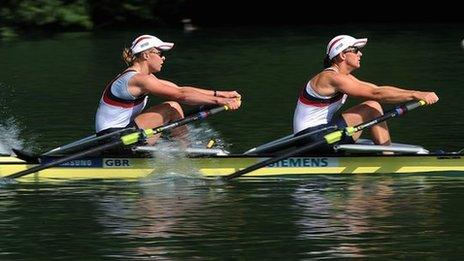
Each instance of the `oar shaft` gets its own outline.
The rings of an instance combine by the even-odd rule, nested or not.
[[[245,174],[264,167],[271,164],[290,157],[304,152],[313,148],[315,148],[324,144],[326,140],[319,140],[318,142],[312,143],[295,150],[286,153],[274,158],[270,158],[265,160],[261,162],[250,166],[246,168],[224,177],[223,179],[228,180],[241,176]]]
[[[58,155],[61,153],[67,153],[74,151],[84,150],[84,149],[96,144],[100,141],[113,137],[117,135],[121,135],[122,132],[136,131],[136,127],[127,127],[129,128],[125,128],[118,130],[99,136],[93,135],[78,141],[65,145],[56,148],[42,154],[41,156],[49,156]]]
[[[227,106],[222,106],[220,107],[216,107],[211,109],[207,111],[202,111],[190,116],[175,122],[170,123],[164,126],[157,128],[153,129],[155,133],[159,133],[169,129],[172,129],[182,125],[184,125],[197,120],[206,118],[209,116],[225,110],[229,110]]]
[[[65,145],[56,148],[42,154],[41,156],[55,155],[72,152],[77,152],[96,145],[100,141],[120,135],[122,133],[135,132],[137,127],[129,127],[118,130],[99,136],[93,135],[75,142]],[[195,120],[199,118],[197,114],[205,111],[210,112],[208,111],[214,108],[210,106],[202,109],[203,106],[190,112],[189,111],[185,118],[190,118],[190,116],[195,115]],[[169,124],[170,125],[178,124],[178,126],[182,125],[181,121],[185,119],[181,119]],[[213,114],[217,111],[215,106]],[[223,107],[220,107],[222,111]]]
[[[209,116],[225,110],[229,110],[227,106],[221,106],[205,111],[200,112],[196,114],[177,121],[172,123],[167,124],[153,129],[149,129],[125,135],[120,138],[120,139],[83,151],[67,156],[45,164],[36,166],[29,169],[8,175],[3,177],[12,179],[17,178],[33,173],[49,168],[59,165],[68,161],[87,156],[119,146],[124,145],[132,145],[140,141],[141,138],[149,137],[155,134],[158,134],[164,131],[172,129],[199,119],[203,119]]]
[[[124,135],[121,139],[124,145],[130,145],[134,144],[138,142],[143,138],[149,138],[164,131],[168,130],[173,129],[182,125],[184,125],[199,119],[203,119],[209,116],[225,110],[229,110],[229,107],[225,105],[224,106],[218,107],[197,113],[188,117],[179,120],[171,123],[166,124],[162,126],[151,129],[148,129],[130,134]]]
[[[421,101],[416,101],[412,102],[396,107],[393,109],[385,113],[381,116],[365,123],[360,124],[354,127],[353,128],[355,132],[357,132],[370,127],[379,123],[395,117],[403,115],[407,112],[411,110],[415,109],[426,104],[424,101],[420,100]]]
[[[333,144],[341,140],[344,134],[350,136],[357,132],[389,119],[402,115],[408,111],[427,104],[423,101],[414,101],[401,106],[399,106],[387,112],[383,115],[379,117],[364,123],[358,125],[354,127],[347,127],[344,129],[338,130],[325,135],[323,139],[306,145],[302,147],[273,158],[270,158],[259,163],[255,164],[226,176],[223,177],[224,180],[230,180],[241,176],[247,173],[251,172],[287,158],[291,157],[295,155],[301,154],[309,150],[316,148],[325,144]]]

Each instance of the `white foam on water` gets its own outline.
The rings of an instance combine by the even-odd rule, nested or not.
[[[11,148],[20,149],[25,149],[25,147],[30,148],[30,146],[26,146],[26,143],[20,138],[20,134],[22,131],[20,125],[12,115],[14,115],[11,109],[10,101],[13,99],[15,90],[12,86],[0,82],[0,154],[5,154],[10,155],[12,152]]]
[[[172,182],[179,179],[202,179],[202,177],[198,170],[192,164],[189,160],[185,152],[181,149],[179,144],[176,141],[160,140],[155,145],[159,150],[151,152],[152,156],[151,163],[155,170],[153,174],[148,177],[150,181],[159,183]]]
[[[0,154],[12,154],[12,148],[19,149],[24,149],[25,145],[24,141],[20,139],[20,135],[21,129],[17,123],[12,117],[0,122]]]

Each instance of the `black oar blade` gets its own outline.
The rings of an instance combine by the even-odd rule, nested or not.
[[[12,150],[16,156],[20,159],[32,164],[39,164],[39,156],[33,154],[29,152],[24,151],[17,149],[12,148]]]

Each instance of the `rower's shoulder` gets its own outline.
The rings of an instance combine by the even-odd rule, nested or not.
[[[322,95],[332,95],[335,90],[334,87],[333,79],[332,75],[329,75],[333,72],[327,72],[323,71],[316,75],[310,80],[311,88],[319,94]]]
[[[349,74],[345,74],[333,71],[330,71],[326,70],[328,71],[323,71],[320,73],[319,74],[319,78],[329,81],[334,81],[336,82],[341,81],[341,82],[349,80],[357,80],[353,75]]]
[[[349,74],[347,75],[332,71],[324,71],[320,73],[315,77],[314,82],[312,79],[312,84],[316,85],[320,88],[324,88],[322,87],[329,88],[335,90],[340,90],[346,88],[350,86],[355,86],[356,78],[353,76]]]
[[[138,72],[130,79],[134,82],[132,83],[145,84],[149,83],[153,84],[153,82],[158,82],[161,80],[152,74],[147,74]]]
[[[331,70],[323,70],[315,76],[313,77],[312,81],[317,82],[330,82],[339,78],[340,78],[341,74],[335,71]]]

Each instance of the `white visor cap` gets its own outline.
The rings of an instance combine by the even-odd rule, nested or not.
[[[365,38],[357,39],[348,35],[339,35],[335,37],[328,43],[327,47],[327,51],[326,54],[328,55],[330,60],[331,60],[347,48],[352,46],[361,48],[365,46],[367,43],[368,38]]]
[[[133,40],[131,48],[132,54],[136,54],[142,52],[151,48],[156,48],[165,51],[170,50],[174,45],[174,43],[166,42],[161,41],[160,39],[154,36],[150,35],[142,35]]]

